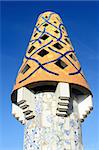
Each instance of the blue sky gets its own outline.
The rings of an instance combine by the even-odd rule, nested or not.
[[[82,126],[83,142],[85,150],[99,150],[99,119],[98,115],[99,111],[99,100],[98,91],[99,85],[98,87],[99,81],[99,53],[98,49],[99,43],[99,2],[68,2],[64,1],[58,2],[57,1],[53,2],[38,2],[1,2],[1,33],[0,40],[1,44],[0,55],[1,70],[0,75],[1,82],[0,87],[0,118],[0,150],[22,150],[23,144],[24,127],[17,121],[15,119],[11,114],[11,100],[10,96],[15,80],[18,70],[22,62],[29,40],[37,19],[38,15],[43,12],[50,10],[60,14],[65,25],[68,31],[69,36],[72,42],[78,58],[80,61],[85,74],[91,88],[93,94],[94,110],[85,121]]]

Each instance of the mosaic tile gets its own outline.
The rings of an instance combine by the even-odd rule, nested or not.
[[[38,95],[37,93],[35,104],[35,111],[36,115],[35,118],[27,122],[25,130],[24,143],[24,150],[46,150],[67,150],[66,147],[70,150],[80,150],[81,138],[81,134],[80,123],[78,119],[77,120],[77,115],[74,114],[76,113],[72,113],[68,119],[66,118],[55,116],[52,114],[52,110],[51,105],[53,100],[54,94],[52,93],[39,93]],[[45,115],[46,122],[47,122],[51,125],[47,127],[42,126],[41,120],[42,116],[43,115]],[[49,107],[49,103],[46,102],[49,101],[50,98],[50,105],[49,109],[48,109],[43,112],[43,104],[45,103],[47,108],[48,105]],[[47,100],[45,101],[44,99],[46,98]],[[55,146],[55,149],[52,148]],[[48,111],[49,113],[46,112]],[[46,113],[44,114],[42,113]],[[65,123],[65,127],[64,125]],[[42,147],[43,145],[43,149]],[[72,146],[72,149],[71,148]]]

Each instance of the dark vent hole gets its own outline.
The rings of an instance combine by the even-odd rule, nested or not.
[[[46,26],[45,27],[49,25],[46,23],[42,26]]]
[[[28,50],[28,53],[31,53],[33,49],[34,51],[35,47],[34,46],[30,46],[32,47]]]
[[[24,73],[31,67],[27,64],[21,72],[24,74]]]
[[[40,55],[42,57],[48,54],[49,52],[43,49],[44,50],[42,50],[37,54]]]
[[[56,24],[56,21],[53,22]]]
[[[72,54],[68,55],[75,61],[76,61],[76,57]]]
[[[58,49],[62,49],[64,47],[58,43],[55,43],[53,46]]]
[[[36,37],[37,33],[33,36]]]
[[[68,65],[64,62],[62,60],[58,60],[55,64],[62,69],[66,68]]]
[[[70,43],[70,42],[66,37],[65,40],[69,45]]]
[[[59,33],[56,29],[55,33]]]
[[[63,30],[66,30],[64,29],[66,28],[62,27]]]
[[[41,37],[41,39],[46,40],[49,36],[45,34]]]

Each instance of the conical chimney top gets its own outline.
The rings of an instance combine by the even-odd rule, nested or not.
[[[24,57],[22,65],[18,73],[14,87],[13,92],[14,93],[20,88],[24,86],[35,92],[44,88],[50,91],[50,90],[54,89],[58,82],[64,82],[69,83],[75,90],[75,88],[82,92],[90,92],[90,89],[84,75],[80,64],[76,56],[75,52],[71,43],[64,25],[62,22],[61,18],[56,13],[49,11],[43,13],[39,16],[35,27],[33,33],[26,51],[26,55]]]

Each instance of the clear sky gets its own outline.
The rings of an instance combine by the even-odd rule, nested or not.
[[[92,91],[93,95],[94,109],[92,113],[88,117],[85,121],[82,126],[83,138],[83,143],[86,150],[99,150],[99,100],[98,96],[99,90],[99,52],[98,48],[99,44],[99,2],[68,2],[64,1],[58,2],[57,1],[51,2],[44,2],[37,2],[1,2],[1,33],[0,40],[1,44],[0,55],[0,61],[1,65],[0,76],[1,81],[0,88],[0,150],[22,150],[23,144],[24,126],[19,123],[11,114],[11,100],[10,96],[15,80],[18,70],[22,62],[31,34],[36,22],[38,15],[43,12],[50,10],[60,14],[61,17],[68,31],[69,36],[72,42],[78,58],[80,61],[83,69]]]

